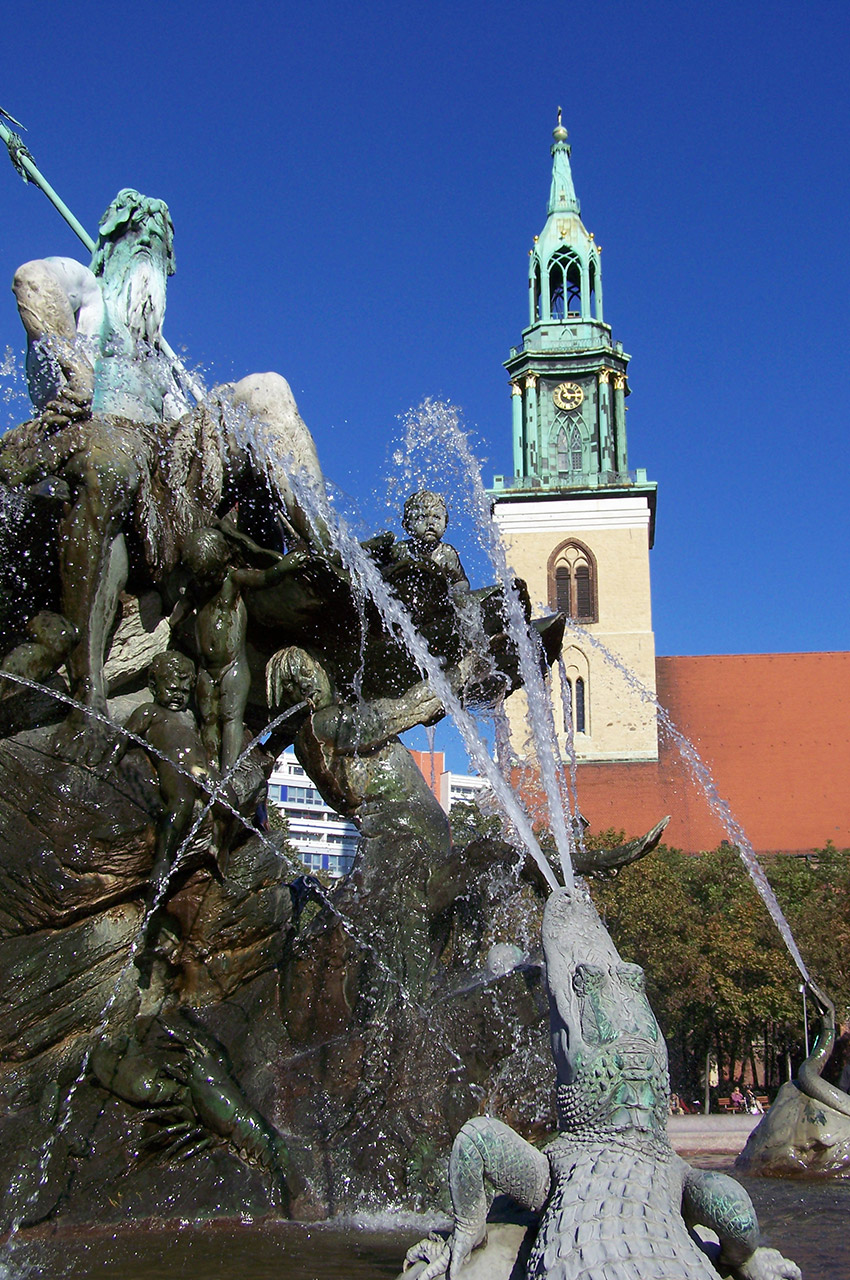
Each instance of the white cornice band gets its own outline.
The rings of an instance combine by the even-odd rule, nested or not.
[[[625,496],[605,499],[595,498],[543,501],[538,498],[531,501],[496,501],[494,505],[494,517],[503,534],[558,531],[568,533],[601,529],[632,528],[648,530],[650,519],[649,505],[645,496]]]

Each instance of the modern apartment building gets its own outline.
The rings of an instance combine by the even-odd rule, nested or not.
[[[327,805],[293,752],[287,751],[278,760],[269,781],[269,802],[282,810],[287,818],[291,841],[308,869],[313,872],[320,871],[332,877],[340,877],[350,870],[357,849],[358,831],[352,823],[343,819]],[[442,807],[448,813],[454,801],[472,802],[488,785],[485,779],[475,776],[457,774],[446,770],[443,752],[428,753],[413,750],[411,754]]]

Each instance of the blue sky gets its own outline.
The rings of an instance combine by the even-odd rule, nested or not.
[[[657,539],[652,558],[655,637],[661,654],[845,649],[848,645],[848,298],[848,7],[844,4],[546,3],[310,4],[150,2],[143,7],[56,0],[20,6],[6,28],[0,104],[29,127],[25,139],[48,178],[91,231],[115,191],[128,184],[167,200],[175,222],[178,271],[170,286],[166,336],[213,380],[274,368],[289,378],[330,479],[359,500],[367,526],[386,525],[387,464],[405,411],[429,395],[460,405],[484,458],[485,477],[510,469],[510,402],[503,362],[526,321],[527,251],[545,219],[555,107],[563,105],[583,219],[602,245],[606,318],[630,354],[629,455],[659,483]],[[17,263],[52,252],[86,257],[55,211],[0,158],[0,278],[10,279]],[[0,350],[23,347],[13,299],[0,300]],[[1,424],[25,416],[9,377]]]

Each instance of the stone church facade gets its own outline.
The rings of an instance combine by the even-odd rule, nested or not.
[[[512,568],[528,583],[531,597],[568,616],[563,667],[552,674],[555,719],[562,753],[576,752],[579,807],[596,831],[613,827],[634,835],[670,812],[669,843],[691,852],[715,847],[727,834],[690,771],[655,699],[701,755],[713,782],[758,851],[806,852],[828,842],[850,847],[850,653],[657,657],[652,623],[650,557],[655,531],[656,487],[643,468],[629,469],[625,406],[630,358],[604,319],[600,249],[583,225],[571,171],[569,142],[559,115],[552,146],[552,178],[546,221],[529,252],[528,323],[506,362],[512,399],[513,472],[495,477],[490,497]],[[524,696],[518,693],[507,702],[514,751],[533,777],[533,748],[526,738]]]

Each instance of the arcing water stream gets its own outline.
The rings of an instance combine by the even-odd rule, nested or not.
[[[805,982],[809,980],[808,971],[773,891],[744,830],[733,815],[727,802],[719,794],[710,770],[655,697],[625,665],[590,632],[569,620],[568,627],[595,649],[654,710],[665,731],[674,740],[695,784],[701,788],[711,809],[726,830]],[[508,567],[506,550],[490,511],[490,502],[481,480],[480,466],[461,427],[458,410],[452,406],[428,400],[404,418],[406,453],[433,449],[440,458],[440,470],[444,470],[446,453],[455,456],[473,488],[472,509],[477,518],[476,523],[499,581],[506,587],[506,598],[518,606],[517,594],[510,589],[513,580]],[[519,643],[529,708],[529,717],[553,830],[563,862],[565,849],[572,849],[565,827],[564,815],[569,812],[569,801],[561,785],[565,777],[552,716],[552,701],[535,660],[529,661],[528,647]],[[516,609],[510,606],[510,633],[516,637],[528,630],[517,623]],[[573,794],[576,786],[574,751],[567,751]],[[568,738],[573,719],[565,711]]]
[[[478,461],[472,452],[467,435],[461,428],[457,408],[427,399],[418,409],[408,414],[404,420],[406,453],[413,454],[425,445],[457,458],[460,469],[466,474],[472,491],[471,516],[488,555],[496,580],[504,590],[506,628],[517,648],[529,712],[529,721],[547,801],[550,825],[560,858],[564,883],[569,888],[574,882],[572,863],[574,847],[566,816],[569,812],[568,798],[562,786],[563,779],[551,700],[542,674],[539,643],[529,630],[513,575],[509,570],[505,548],[490,510],[490,500],[485,491]]]
[[[743,864],[764,903],[804,981],[809,983],[809,974],[774,892],[745,832],[731,811],[729,804],[719,793],[711,771],[689,739],[676,727],[669,714],[651,691],[646,688],[634,673],[595,636],[577,623],[569,622],[570,629],[599,652],[606,662],[616,670],[643,701],[652,706],[663,729],[675,743],[693,781],[702,790],[711,811],[724,828],[738,851]]]

